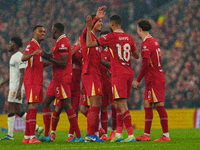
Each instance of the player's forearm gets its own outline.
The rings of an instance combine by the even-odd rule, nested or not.
[[[135,59],[139,59],[139,54],[137,50],[135,50],[132,54],[132,55]]]
[[[29,54],[28,53],[24,53],[21,59],[21,61],[25,61],[29,60],[33,55],[34,57],[33,53]]]
[[[91,29],[88,29],[87,32],[86,40],[86,44],[88,48],[92,47],[92,42],[91,33]]]
[[[78,45],[75,45],[72,49],[72,55],[76,53],[77,51],[81,49],[82,48]]]
[[[18,91],[21,91],[21,88],[23,84],[24,75],[25,73],[25,69],[20,69],[20,77],[19,84]]]
[[[142,67],[139,75],[137,79],[138,84],[139,83],[148,71],[148,68],[150,59],[148,58],[143,58]]]
[[[107,68],[110,69],[111,65],[110,62],[105,60],[101,59],[101,64]]]
[[[52,64],[50,61],[46,61],[48,62],[44,62],[43,65],[44,68]]]

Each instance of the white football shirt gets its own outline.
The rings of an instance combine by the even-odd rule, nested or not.
[[[9,85],[9,89],[12,91],[16,91],[18,89],[20,78],[20,69],[25,68],[26,68],[25,62],[23,62],[22,63],[21,58],[23,54],[22,53],[18,51],[19,52],[17,52],[11,56],[10,61],[10,71],[9,75],[10,73]]]

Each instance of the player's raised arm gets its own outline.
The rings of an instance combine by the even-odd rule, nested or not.
[[[86,21],[87,33],[86,40],[86,44],[88,48],[95,47],[99,46],[98,45],[97,41],[92,41],[91,35],[92,27],[92,17],[91,16],[87,16]]]
[[[75,42],[73,49],[72,47],[72,55],[77,52],[77,51],[81,49],[81,47],[80,38],[76,40],[78,41]]]

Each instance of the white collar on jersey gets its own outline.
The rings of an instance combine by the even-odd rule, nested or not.
[[[64,35],[63,33],[57,40],[57,42],[64,37],[66,37],[65,33]]]
[[[148,38],[149,38],[153,37],[149,34],[144,38],[143,42]]]
[[[113,32],[123,33],[125,32],[121,29],[117,29]]]
[[[36,39],[32,38],[32,42],[33,40],[40,48],[40,45]]]

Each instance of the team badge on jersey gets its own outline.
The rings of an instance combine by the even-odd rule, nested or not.
[[[27,45],[26,49],[24,50],[29,51],[30,45],[31,44]]]

